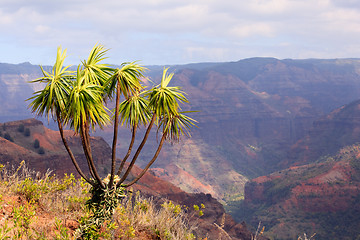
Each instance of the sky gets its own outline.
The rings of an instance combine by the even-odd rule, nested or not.
[[[360,1],[355,0],[187,0],[40,0],[0,0],[0,63],[16,63],[29,62],[33,64],[50,65],[54,64],[57,46],[67,49],[67,63],[76,65],[86,58],[95,44],[101,44],[109,49],[107,63],[118,64],[136,60],[145,65],[167,65],[203,62],[218,62],[237,61],[241,59],[253,57],[266,57],[302,59],[311,58],[360,58]]]

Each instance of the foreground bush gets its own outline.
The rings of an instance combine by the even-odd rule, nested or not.
[[[153,199],[143,197],[138,193],[128,193],[115,210],[113,218],[104,222],[100,227],[100,232],[95,226],[92,230],[91,225],[82,224],[90,221],[92,215],[85,203],[90,199],[89,186],[84,180],[77,179],[72,175],[66,175],[61,178],[47,173],[42,175],[28,169],[23,162],[18,168],[11,168],[0,165],[0,210],[0,240],[9,239],[77,239],[81,235],[83,239],[139,239],[139,235],[144,239],[196,239],[192,233],[194,226],[189,226],[189,222],[183,208],[169,201],[165,201],[162,205],[157,205]],[[84,233],[83,225],[88,227]]]

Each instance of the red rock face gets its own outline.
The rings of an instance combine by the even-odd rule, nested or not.
[[[356,101],[334,111],[330,114],[315,122],[314,126],[306,137],[294,144],[289,153],[288,157],[281,162],[281,167],[292,166],[288,169],[265,176],[254,179],[245,187],[245,204],[251,209],[261,208],[265,203],[265,209],[255,214],[252,219],[262,219],[272,226],[269,232],[279,238],[287,238],[284,233],[288,229],[295,229],[299,232],[306,227],[318,233],[320,239],[331,239],[341,232],[351,238],[355,235],[351,229],[358,227],[359,221],[354,216],[360,212],[359,198],[360,194],[360,146],[351,144],[357,143],[360,136],[359,131],[360,102]],[[274,216],[268,217],[269,211]],[[337,219],[336,224],[332,219]],[[338,151],[337,155],[331,155]],[[311,163],[316,161],[320,163]]]
[[[360,116],[360,101],[355,101],[335,110],[321,119],[314,122],[313,126],[305,137],[292,146],[292,147],[289,151],[287,158],[281,161],[278,165],[284,168],[291,166],[298,166],[310,163],[315,160],[324,155],[334,154],[342,148],[349,145],[356,143],[360,137],[360,126],[359,122]]]
[[[346,147],[339,151],[338,155],[328,158],[326,162],[295,167],[263,177],[256,178],[247,184],[245,190],[245,204],[249,209],[265,208],[253,217],[259,220],[264,220],[263,224],[265,225],[272,221],[278,222],[269,229],[271,234],[278,234],[279,239],[285,238],[285,235],[280,232],[288,228],[297,229],[298,233],[302,229],[300,223],[306,224],[309,229],[313,229],[319,234],[320,240],[330,236],[335,232],[329,232],[328,228],[341,228],[346,236],[352,236],[351,230],[354,226],[350,224],[337,221],[335,225],[330,220],[332,215],[346,219],[360,211],[360,205],[358,200],[360,195],[360,145],[356,145]],[[272,213],[273,218],[265,217],[269,211]],[[296,219],[297,223],[292,222],[288,219]],[[353,222],[355,225],[360,223],[354,219]]]
[[[36,171],[44,172],[49,169],[54,173],[61,175],[65,173],[74,173],[76,171],[63,145],[59,132],[51,130],[45,127],[42,122],[34,119],[28,119],[28,120],[9,122],[0,125],[4,137],[4,133],[8,133],[12,137],[14,142],[12,143],[0,137],[1,141],[6,143],[5,147],[0,148],[0,162],[4,164],[8,163],[16,165],[25,159],[25,163],[32,169]],[[98,137],[92,137],[91,140],[95,163],[102,169],[106,163],[106,161],[110,159],[110,148],[104,140]],[[74,132],[66,130],[65,134],[73,152],[78,161],[81,168],[86,172],[88,168],[86,162],[79,137],[74,135]],[[30,136],[25,136],[23,132],[19,132],[18,128],[22,125],[30,130]],[[38,154],[39,148],[34,148],[34,141],[39,140],[39,146],[44,149],[44,154]]]

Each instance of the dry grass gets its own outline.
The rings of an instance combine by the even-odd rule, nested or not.
[[[196,239],[192,233],[193,227],[189,227],[189,220],[188,216],[184,214],[184,210],[181,206],[177,205],[170,201],[164,202],[160,206],[151,198],[144,198],[137,191],[137,193],[129,195],[117,209],[115,216],[116,222],[119,226],[122,226],[122,230],[123,236],[127,236],[130,232],[135,230],[135,229],[147,232],[153,232],[160,239],[169,239],[173,240],[188,239]],[[128,228],[128,232],[124,231]]]
[[[84,204],[89,197],[88,191],[90,186],[79,179],[75,179],[72,175],[66,175],[61,178],[53,175],[49,172],[45,174],[40,174],[30,170],[22,163],[18,168],[0,165],[0,240],[11,239],[76,239],[75,233],[79,225],[80,218],[90,215]],[[139,193],[129,194],[117,208],[112,222],[104,224],[100,239],[196,239],[192,233],[193,227],[189,226],[189,220],[182,207],[169,201],[160,205],[150,198],[144,198]]]
[[[303,237],[303,239],[300,235],[297,240],[313,240],[315,235],[317,234],[315,233],[309,237],[305,234],[307,233],[304,233]]]

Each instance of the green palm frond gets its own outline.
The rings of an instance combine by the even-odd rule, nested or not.
[[[83,75],[81,75],[80,70],[78,70],[76,79],[73,83],[68,102],[67,109],[66,121],[69,122],[76,132],[80,132],[80,127],[85,124],[85,122],[89,121],[89,124],[94,128],[96,124],[101,127],[105,126],[109,123],[110,119],[107,110],[103,101],[103,88],[96,84],[86,82]]]
[[[114,73],[108,81],[106,85],[108,89],[107,91],[110,97],[114,93],[118,83],[120,87],[120,92],[126,99],[133,95],[137,94],[143,87],[141,84],[141,78],[144,77],[142,72],[146,71],[144,67],[139,65],[134,62],[129,63],[125,63],[121,64],[121,68],[117,68]]]
[[[162,129],[163,134],[165,134],[167,140],[174,141],[178,142],[182,136],[192,137],[190,131],[191,127],[195,126],[197,121],[185,115],[185,113],[190,113],[190,111],[183,111],[185,112],[181,112],[176,115],[170,115],[162,118],[158,127],[158,131]]]
[[[167,72],[169,68],[164,68],[162,77],[160,86],[162,87],[160,88],[166,88],[169,83],[171,80],[174,74],[175,73],[167,74]]]
[[[177,102],[184,103],[188,103],[188,101],[180,87],[169,87],[168,85],[172,78],[173,74],[167,74],[167,67],[163,72],[162,80],[160,85],[154,87],[146,93],[149,99],[149,106],[156,115],[160,117],[166,115],[178,115],[179,103]]]
[[[107,64],[101,64],[100,62],[106,59],[105,54],[106,54],[108,50],[103,47],[105,46],[99,45],[95,45],[91,51],[87,60],[82,61],[82,69],[81,74],[83,75],[85,83],[91,83],[96,84],[102,86],[106,83],[107,79],[112,75],[113,69]]]
[[[63,67],[64,61],[66,57],[66,50],[62,51],[60,46],[57,50],[57,54],[56,61],[52,69],[51,73],[44,70],[40,65],[43,76],[30,82],[38,82],[46,84],[43,90],[35,92],[33,97],[32,97],[27,100],[33,100],[29,105],[33,111],[38,115],[42,115],[49,116],[50,113],[54,117],[56,112],[60,113],[64,111],[67,104],[67,98],[70,90],[71,80],[74,79],[74,71],[66,70],[71,66]]]
[[[150,113],[148,107],[148,101],[144,98],[138,95],[129,98],[122,102],[119,107],[119,111],[121,120],[120,121],[122,125],[125,123],[129,126],[133,127],[137,125],[141,124],[145,126],[148,122],[150,118]]]

